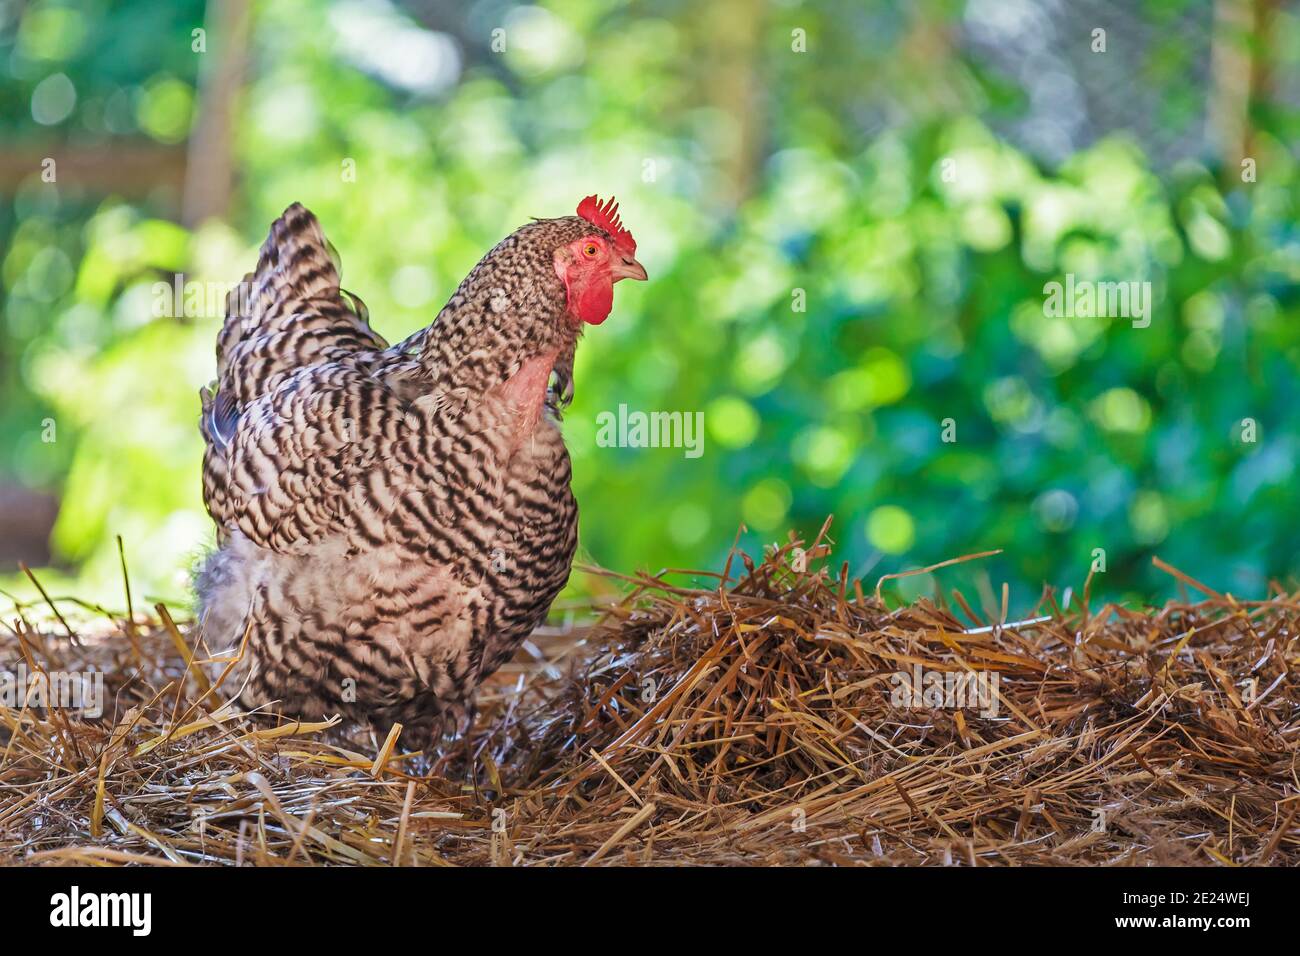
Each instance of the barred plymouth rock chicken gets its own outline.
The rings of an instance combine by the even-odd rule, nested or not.
[[[574,216],[532,221],[501,241],[469,273],[430,326],[391,347],[369,327],[365,306],[345,290],[318,220],[296,203],[272,226],[256,268],[231,295],[217,343],[217,381],[203,392],[204,498],[218,529],[218,547],[199,570],[200,630],[210,651],[245,648],[235,674],[243,705],[312,719],[335,713],[385,726],[396,720],[429,734],[465,729],[477,688],[542,620],[569,575],[576,544],[576,504],[570,488],[571,466],[557,423],[560,407],[571,397],[574,350],[585,323],[601,324],[612,309],[613,284],[623,278],[647,278],[613,200],[603,204],[593,196],[583,200]]]

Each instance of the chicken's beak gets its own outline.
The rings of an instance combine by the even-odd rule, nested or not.
[[[645,281],[648,277],[644,268],[634,257],[623,255],[614,265],[611,271],[614,283],[623,278]]]

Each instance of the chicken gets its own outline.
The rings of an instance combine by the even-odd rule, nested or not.
[[[463,731],[472,718],[475,692],[544,618],[570,573],[577,535],[570,461],[558,426],[559,408],[571,398],[574,350],[585,324],[601,324],[612,310],[614,282],[647,278],[613,200],[603,204],[593,196],[583,200],[574,216],[532,221],[500,242],[469,273],[430,326],[391,347],[369,327],[366,307],[340,286],[339,272],[316,217],[295,203],[272,226],[255,271],[231,294],[217,344],[217,381],[202,392],[203,494],[217,529],[217,546],[197,574],[200,632],[209,651],[242,654],[233,676],[242,704],[309,720],[336,713],[387,728],[394,721],[431,735]]]

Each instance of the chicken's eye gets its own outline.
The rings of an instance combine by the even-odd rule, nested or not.
[[[583,249],[584,254],[589,258],[595,258],[599,251],[598,246],[594,243],[587,243]]]

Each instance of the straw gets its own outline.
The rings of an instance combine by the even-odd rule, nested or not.
[[[29,705],[0,708],[0,862],[41,864],[444,865],[808,864],[851,865],[1297,865],[1300,861],[1294,778],[1300,734],[1300,596],[1276,586],[1260,601],[1220,593],[1157,559],[1156,565],[1206,598],[1141,611],[1112,605],[1096,611],[1046,590],[1037,608],[1011,624],[982,621],[959,594],[952,599],[971,624],[929,598],[891,609],[876,588],[819,566],[829,549],[824,529],[810,549],[793,540],[756,560],[738,551],[715,587],[692,588],[670,574],[603,575],[599,593],[621,593],[558,627],[544,628],[482,689],[475,728],[431,758],[409,754],[400,727],[354,727],[313,714],[294,724],[240,711],[188,624],[161,609],[155,618],[40,626],[22,617],[0,633],[0,661],[105,673],[107,711],[99,720]],[[898,701],[900,681],[919,672],[941,698]]]

